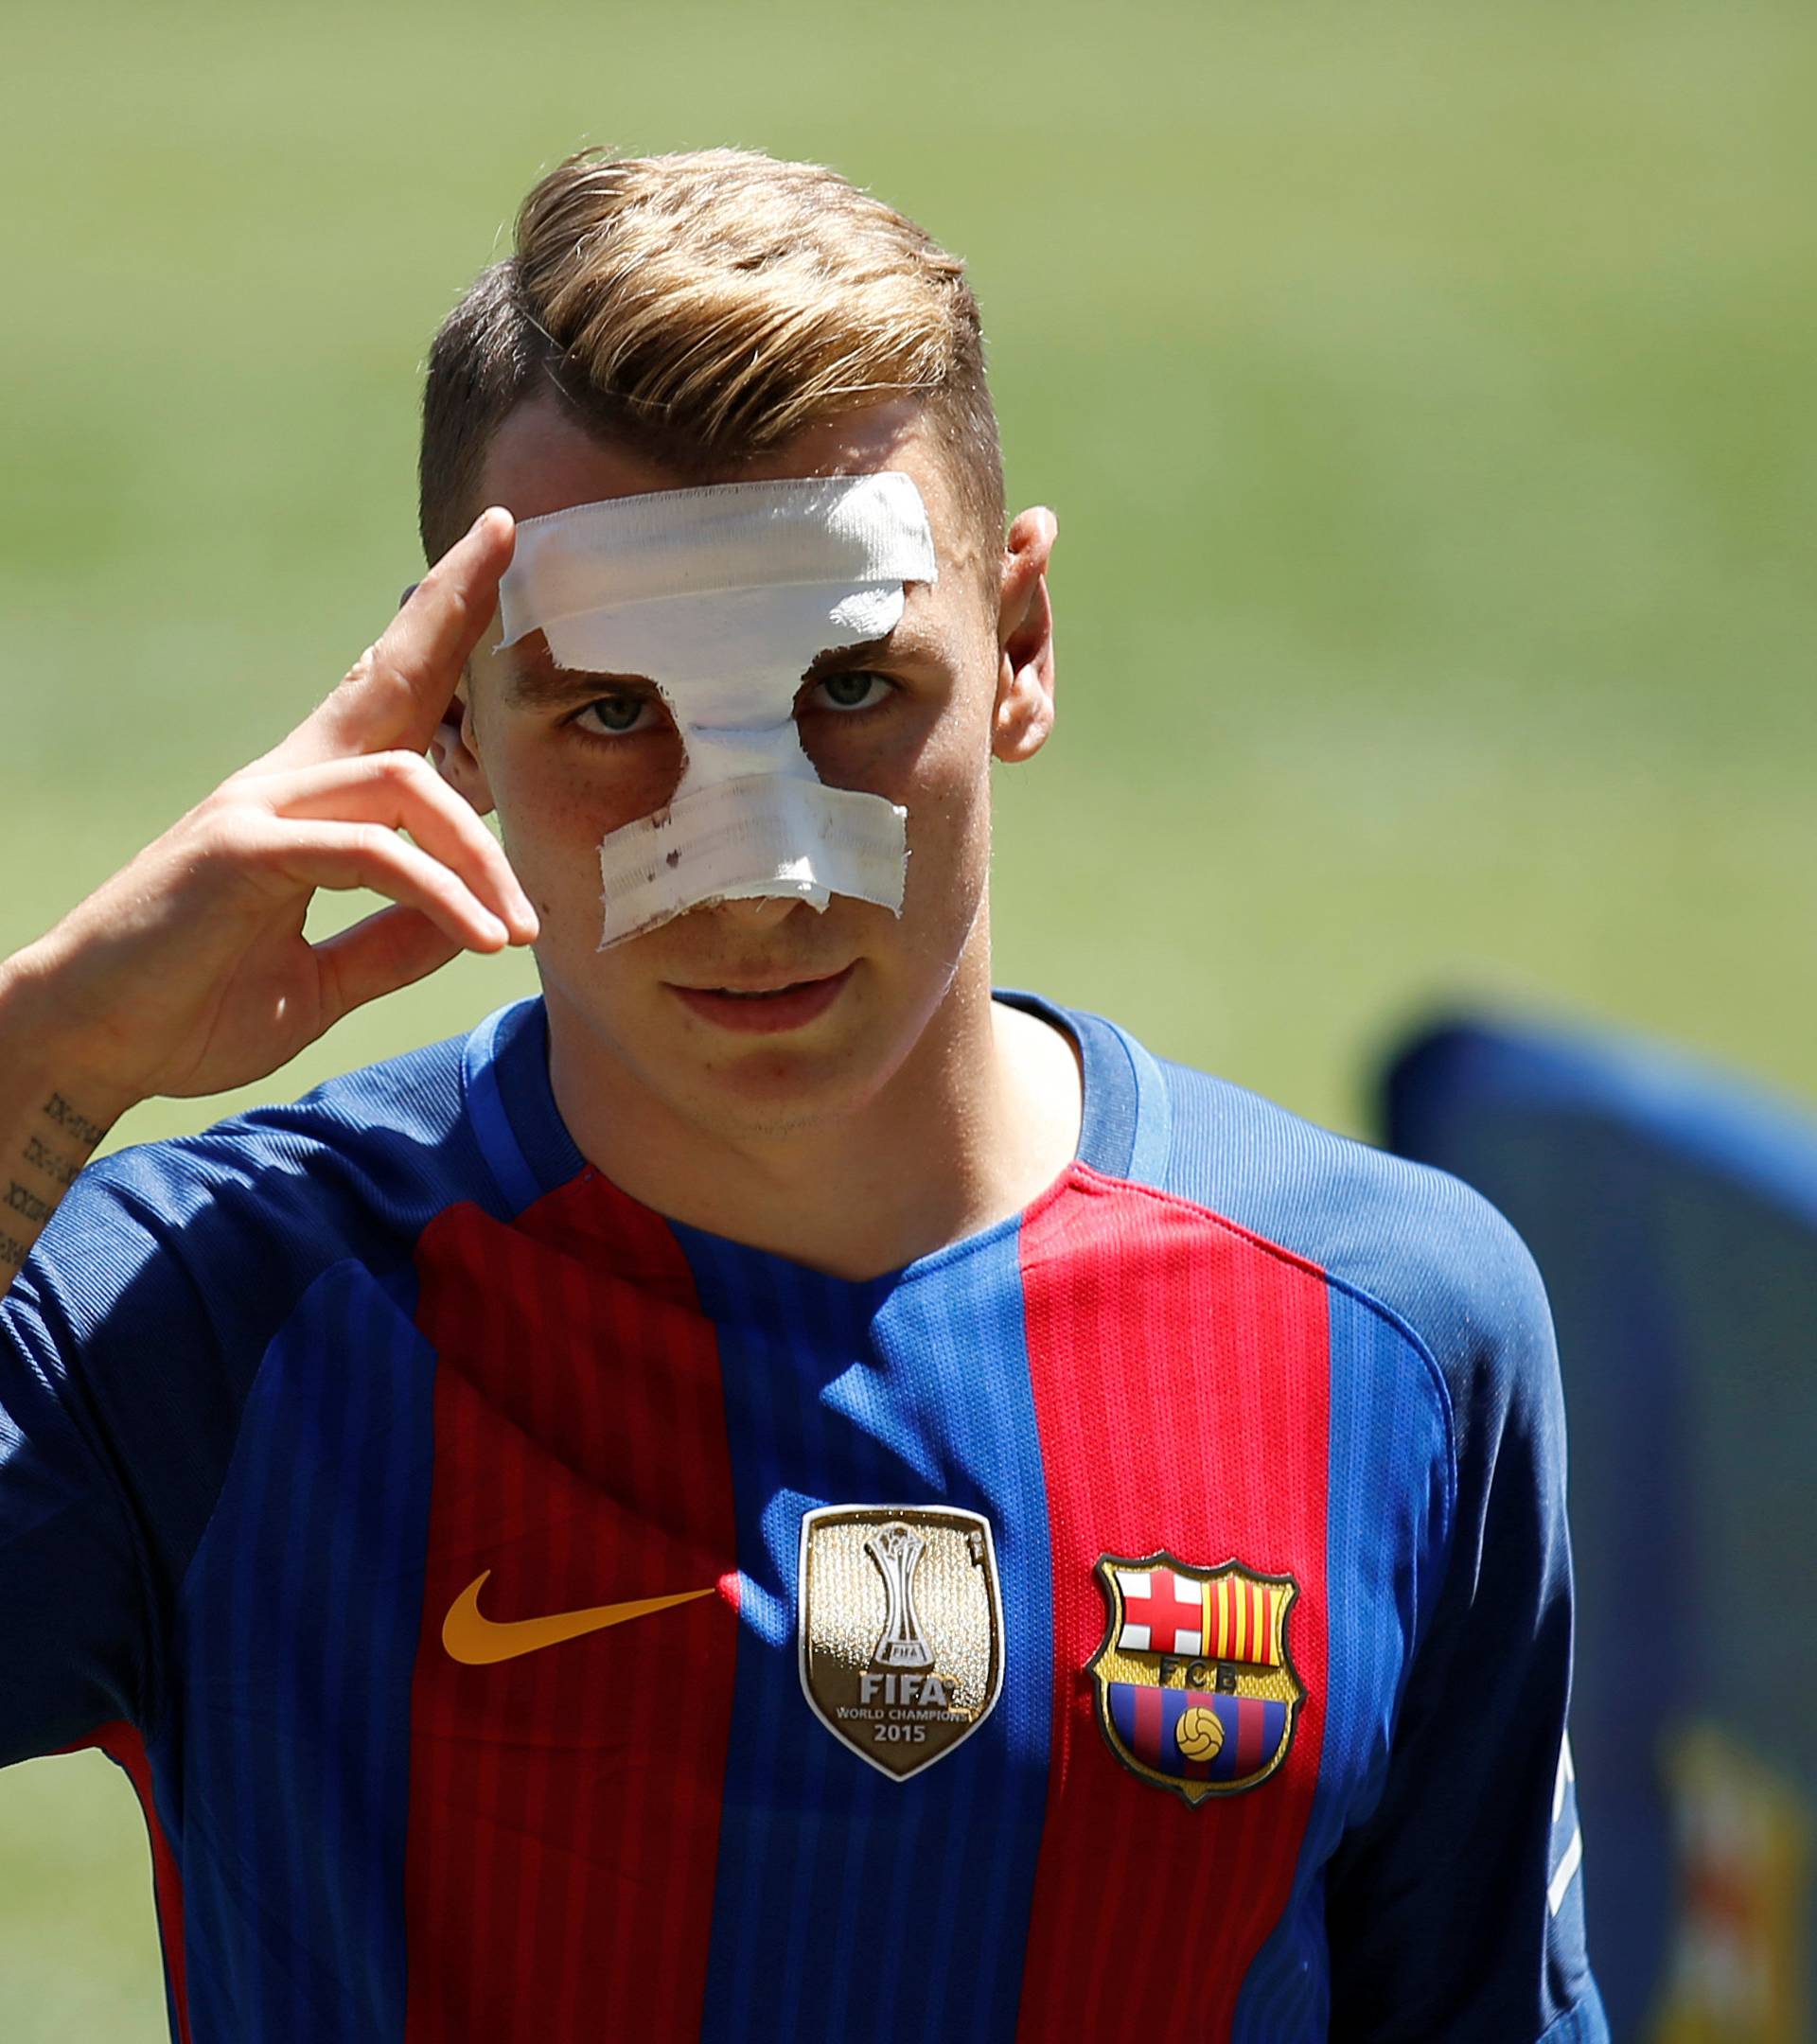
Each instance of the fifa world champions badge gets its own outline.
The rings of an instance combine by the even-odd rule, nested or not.
[[[1108,1605],[1105,1637],[1089,1664],[1100,1727],[1113,1754],[1138,1778],[1179,1794],[1189,1806],[1255,1788],[1279,1768],[1290,1749],[1305,1691],[1289,1657],[1289,1619],[1299,1590],[1292,1576],[1263,1576],[1233,1560],[1212,1568],[1185,1564],[1165,1549],[1140,1558],[1102,1555],[1094,1570]]]
[[[798,1632],[801,1684],[811,1709],[840,1741],[888,1776],[903,1781],[949,1753],[985,1720],[997,1700],[1004,1676],[1001,1599],[991,1525],[982,1515],[948,1507],[830,1506],[806,1512],[803,1521],[798,1585]]]

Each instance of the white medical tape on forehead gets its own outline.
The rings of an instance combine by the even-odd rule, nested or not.
[[[900,912],[906,874],[906,811],[878,796],[823,786],[801,743],[793,709],[804,674],[820,652],[885,638],[903,615],[906,582],[938,578],[932,535],[920,493],[908,476],[891,472],[850,478],[730,485],[609,501],[523,521],[500,599],[504,646],[540,628],[558,665],[586,672],[647,678],[658,687],[684,742],[684,770],[666,810],[611,832],[600,846],[605,948],[707,902],[769,896],[802,899],[821,909],[836,891]]]
[[[556,643],[549,626],[597,610],[687,594],[805,583],[847,585],[938,579],[934,543],[923,500],[913,479],[897,471],[850,477],[719,485],[609,500],[519,522],[514,560],[500,589],[503,645],[538,627]]]

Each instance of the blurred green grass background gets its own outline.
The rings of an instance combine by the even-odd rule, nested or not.
[[[1014,500],[1057,506],[1062,723],[1051,749],[999,784],[997,977],[1114,1012],[1158,1049],[1216,1068],[1329,1122],[1367,1130],[1371,1061],[1412,1015],[1456,998],[1559,1008],[1651,1030],[1817,1095],[1817,707],[1813,703],[1817,165],[1809,147],[1817,14],[1769,1],[1233,5],[827,7],[395,1],[384,9],[77,5],[17,15],[8,26],[0,488],[0,952],[25,942],[217,780],[274,739],[375,633],[413,573],[417,367],[438,317],[503,240],[521,189],[583,140],[649,150],[733,142],[832,161],[966,253],[984,305]],[[0,2030],[10,2044],[163,2035],[143,1838],[124,1783],[88,1757],[34,1764],[0,1779]],[[523,962],[467,962],[344,1026],[261,1096],[454,1030],[531,984]],[[229,1103],[146,1107],[127,1140],[199,1126]]]

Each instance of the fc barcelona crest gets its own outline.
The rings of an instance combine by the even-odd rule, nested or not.
[[[1262,1576],[1233,1560],[1215,1568],[1191,1567],[1164,1549],[1139,1559],[1102,1555],[1095,1571],[1109,1608],[1106,1636],[1089,1664],[1100,1726],[1115,1756],[1143,1780],[1178,1793],[1190,1805],[1255,1788],[1279,1767],[1289,1752],[1304,1693],[1288,1651],[1289,1616],[1299,1590],[1292,1576]]]
[[[801,1682],[808,1703],[833,1735],[886,1774],[902,1781],[948,1753],[982,1723],[996,1704],[1004,1677],[1001,1603],[991,1524],[979,1514],[954,1507],[868,1506],[821,1507],[803,1515],[801,1539],[798,1629]]]

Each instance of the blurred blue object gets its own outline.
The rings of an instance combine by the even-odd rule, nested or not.
[[[1570,1437],[1571,1520],[1579,1597],[1572,1732],[1583,1821],[1591,1953],[1616,2038],[1804,2035],[1801,1977],[1815,1926],[1798,1846],[1779,1851],[1772,1874],[1697,1862],[1698,1822],[1669,1801],[1666,1756],[1688,1727],[1708,1727],[1787,1788],[1785,1834],[1795,1839],[1817,1783],[1817,1608],[1812,1472],[1817,1422],[1817,1119],[1725,1073],[1641,1041],[1519,1024],[1460,1020],[1421,1032],[1385,1072],[1386,1139],[1393,1150],[1454,1172],[1491,1198],[1524,1235],[1544,1276],[1558,1329]],[[1723,1995],[1760,2002],[1744,2028],[1709,2028]]]

